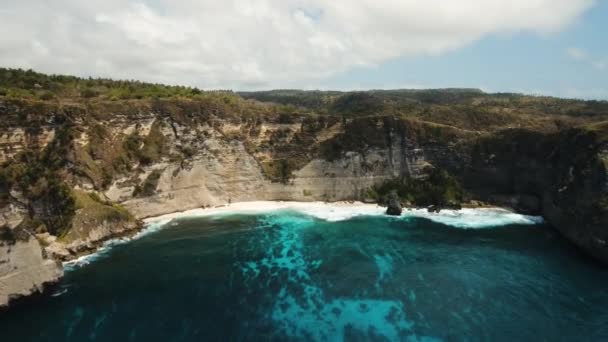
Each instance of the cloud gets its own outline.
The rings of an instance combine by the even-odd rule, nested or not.
[[[608,64],[608,63],[607,63],[603,61],[596,61],[591,64],[595,67],[595,68],[601,70],[605,70],[607,68]]]
[[[573,47],[569,47],[566,51],[569,56],[575,60],[580,61],[585,61],[589,59],[588,55],[586,51],[579,48]]]
[[[575,47],[571,47],[566,50],[567,55],[578,62],[582,62],[591,66],[596,69],[601,70],[605,70],[608,66],[608,62],[604,60],[599,59],[593,56],[588,52],[586,50]]]
[[[564,29],[594,4],[594,0],[397,0],[163,0],[115,0],[93,1],[65,0],[23,0],[0,6],[0,65],[33,68],[47,72],[140,79],[161,82],[197,85],[205,88],[224,87],[249,88],[298,85],[324,78],[355,67],[376,65],[393,58],[404,56],[439,55],[461,48],[488,35],[515,32],[552,33]]]

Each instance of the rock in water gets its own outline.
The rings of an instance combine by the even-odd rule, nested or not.
[[[431,205],[427,207],[427,211],[430,213],[439,213],[441,211],[441,207],[436,205]]]
[[[400,216],[402,212],[402,208],[399,197],[395,191],[392,191],[388,196],[388,202],[387,200],[388,207],[386,213],[387,215],[396,216]]]

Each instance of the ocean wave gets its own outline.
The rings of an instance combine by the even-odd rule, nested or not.
[[[319,219],[331,222],[337,222],[365,216],[385,216],[386,208],[376,205],[357,202],[352,203],[348,202],[331,203],[319,202],[286,202],[259,201],[255,202],[242,202],[215,208],[197,209],[150,218],[144,220],[146,227],[131,238],[125,238],[110,240],[106,242],[95,252],[64,263],[64,268],[68,271],[87,265],[108,254],[112,247],[138,239],[177,223],[173,220],[183,218],[210,217],[222,218],[226,216],[239,214],[252,215],[273,212],[283,210],[290,210]],[[442,210],[438,213],[429,211],[425,209],[406,209],[400,217],[389,217],[393,219],[404,219],[415,217],[426,219],[453,227],[464,229],[478,229],[496,227],[515,224],[520,225],[534,225],[543,223],[542,217],[518,214],[504,209],[496,208],[466,208],[459,210]]]
[[[475,229],[497,227],[508,225],[533,225],[544,223],[543,217],[518,214],[504,209],[496,208],[464,208],[460,210],[442,210],[438,213],[431,213],[424,209],[418,209],[406,210],[402,216],[408,216],[424,218],[439,223],[458,228]]]
[[[87,265],[107,255],[110,251],[112,247],[130,242],[160,230],[164,228],[172,220],[162,220],[160,221],[146,224],[145,228],[133,236],[128,238],[121,238],[108,240],[99,248],[93,253],[85,255],[69,261],[64,262],[63,265],[65,271],[70,271]]]
[[[215,208],[193,210],[165,215],[154,218],[146,219],[147,223],[168,222],[176,218],[217,217],[239,214],[257,214],[282,210],[291,210],[320,219],[332,222],[343,221],[362,216],[385,216],[386,208],[372,204],[340,202],[336,203],[314,202],[273,202],[260,201],[256,202],[243,202]],[[459,210],[442,210],[438,212],[430,212],[425,209],[406,209],[400,217],[392,217],[396,219],[414,217],[424,218],[439,223],[458,228],[467,228],[472,229],[494,227],[514,224],[525,225],[533,225],[543,223],[543,217],[518,214],[505,209],[497,208],[466,208]]]

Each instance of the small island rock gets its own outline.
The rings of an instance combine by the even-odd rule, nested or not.
[[[386,213],[387,215],[396,216],[400,216],[402,212],[402,208],[399,197],[395,191],[392,191],[388,196],[387,201],[387,205],[388,205]]]

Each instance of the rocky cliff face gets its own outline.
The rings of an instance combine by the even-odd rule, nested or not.
[[[490,138],[477,141],[473,149],[473,161],[467,174],[467,186],[482,196],[491,197],[497,194],[507,194],[508,198],[517,198],[514,206],[522,211],[530,211],[540,214],[568,239],[588,253],[608,263],[608,162],[608,146],[602,132],[572,129],[552,134],[542,134],[535,132],[520,130],[505,131]]]
[[[445,170],[461,181],[470,197],[513,207],[524,212],[541,214],[569,239],[591,254],[607,262],[608,189],[606,171],[608,151],[600,130],[551,128],[545,131],[536,128],[510,129],[512,124],[523,125],[528,122],[500,116],[503,111],[466,113],[468,120],[490,120],[492,129],[477,129],[481,124],[463,126],[442,118],[432,121],[397,113],[365,115],[302,113],[276,105],[230,98],[219,101],[133,101],[74,104],[31,103],[27,101],[0,101],[0,112],[7,120],[0,129],[0,158],[3,162],[0,177],[0,225],[38,236],[45,246],[43,252],[37,239],[32,238],[9,244],[0,237],[0,300],[38,290],[46,283],[56,280],[62,273],[55,263],[44,258],[45,253],[59,260],[68,260],[93,250],[108,239],[133,234],[141,227],[140,219],[167,213],[240,201],[269,200],[316,201],[371,200],[370,188],[397,178],[421,179],[429,168]],[[579,125],[577,118],[566,122],[568,127]],[[552,125],[552,117],[541,118]],[[436,114],[423,112],[429,118]]]
[[[368,189],[384,181],[405,175],[416,177],[422,174],[424,168],[432,164],[458,166],[460,156],[451,152],[452,146],[429,140],[419,144],[419,137],[415,131],[409,138],[402,130],[409,127],[407,121],[396,122],[391,118],[382,118],[375,120],[354,120],[343,123],[332,123],[305,136],[308,122],[276,123],[263,123],[253,129],[243,124],[224,122],[209,125],[185,126],[175,123],[169,124],[157,119],[156,124],[162,125],[166,144],[177,151],[183,145],[193,150],[184,158],[163,158],[158,162],[139,167],[135,175],[131,174],[116,179],[103,194],[112,201],[119,202],[137,217],[141,218],[200,207],[213,206],[240,201],[269,200],[315,201],[366,200]],[[356,145],[349,141],[354,138],[348,131],[355,125],[362,125],[369,135],[357,138]],[[135,189],[150,180],[154,178],[152,189],[145,195],[133,196]],[[298,140],[311,139],[304,145]],[[125,128],[115,127],[113,131],[121,131]],[[343,146],[349,144],[354,146],[343,150]]]
[[[44,290],[45,286],[58,281],[63,276],[63,271],[60,263],[52,259],[46,258],[42,247],[36,238],[27,236],[14,237],[12,231],[4,230],[0,242],[0,309],[7,307],[10,301],[36,293],[40,293]]]
[[[33,294],[42,292],[46,286],[59,280],[63,274],[62,265],[53,259],[47,258],[42,246],[36,238],[35,239],[29,231],[19,228],[27,215],[26,208],[14,201],[4,206],[0,212],[0,311],[6,308],[12,300]]]

